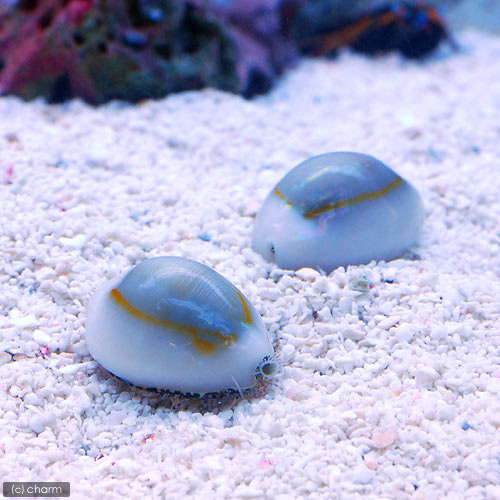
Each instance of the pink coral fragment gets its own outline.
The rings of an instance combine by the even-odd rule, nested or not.
[[[272,466],[273,466],[273,464],[269,459],[265,458],[264,458],[260,460],[259,459],[258,466],[261,469],[266,469]]]
[[[394,443],[397,437],[397,433],[395,429],[391,429],[381,432],[374,432],[372,439],[374,448],[380,449],[389,447]]]

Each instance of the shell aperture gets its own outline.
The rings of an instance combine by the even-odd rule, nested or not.
[[[271,375],[275,368],[273,348],[262,320],[254,308],[237,288],[215,271],[195,261],[178,257],[158,257],[142,262],[123,276],[109,282],[99,289],[89,302],[86,327],[86,333],[89,350],[96,360],[112,373],[138,386],[201,394],[229,389],[246,389],[256,384],[256,374]]]
[[[252,246],[268,260],[274,261],[281,267],[291,269],[306,267],[320,268],[328,272],[341,265],[368,263],[372,260],[388,260],[399,257],[409,247],[417,241],[424,217],[423,207],[419,194],[409,183],[380,161],[368,155],[350,152],[335,152],[313,157],[303,162],[290,171],[269,194],[257,216],[254,227]]]

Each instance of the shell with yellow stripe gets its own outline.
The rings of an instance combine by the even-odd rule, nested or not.
[[[296,166],[270,192],[256,218],[251,246],[268,260],[276,262],[281,268],[296,269],[303,267],[320,268],[328,272],[340,266],[368,263],[372,260],[389,260],[399,257],[417,241],[424,218],[424,211],[421,199],[414,187],[383,163],[369,155],[352,152],[335,152],[312,157]]]
[[[137,386],[200,394],[225,391],[229,389],[240,390],[253,387],[259,377],[266,377],[275,372],[274,350],[261,317],[240,291],[217,272],[193,260],[177,257],[156,257],[140,263],[123,276],[109,282],[99,289],[91,299],[87,310],[86,335],[89,349],[94,358],[111,373]]]

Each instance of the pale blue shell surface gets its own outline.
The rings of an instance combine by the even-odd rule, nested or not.
[[[268,334],[260,316],[239,290],[217,272],[195,261],[178,257],[159,257],[142,262],[127,273],[101,287],[91,299],[87,308],[86,336],[89,349],[94,358],[111,373],[138,386],[199,394],[223,391],[229,389],[239,390],[254,387],[258,376],[269,377],[275,370],[274,351]]]
[[[368,263],[372,260],[389,260],[399,257],[418,240],[424,217],[424,209],[420,196],[414,187],[383,163],[368,155],[351,152],[335,152],[313,157],[299,164],[286,175],[269,194],[256,218],[252,240],[252,247],[268,260],[286,269],[298,269],[302,267],[320,268],[328,272],[340,266]]]

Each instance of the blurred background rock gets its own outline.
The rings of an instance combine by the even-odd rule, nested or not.
[[[425,4],[439,8],[448,25],[452,29],[476,28],[500,33],[500,0],[427,0]],[[330,5],[331,3],[339,18],[349,16],[358,16],[377,8],[392,3],[382,0],[331,0]],[[420,0],[411,0],[407,2],[415,5],[424,3]],[[327,3],[316,0],[306,2],[311,4],[316,3]],[[398,2],[391,2],[394,4]]]
[[[427,57],[447,35],[447,23],[452,30],[470,27],[500,31],[500,0],[440,0],[396,2],[377,0],[43,0],[0,0],[0,95],[14,94],[28,100],[42,96],[50,102],[61,102],[77,96],[92,104],[100,104],[116,98],[135,102],[147,98],[160,98],[172,92],[212,87],[240,94],[248,98],[268,91],[282,72],[289,67],[304,53],[310,55],[333,55],[344,45],[373,55],[397,49],[406,57]],[[439,15],[432,7],[439,7]]]

